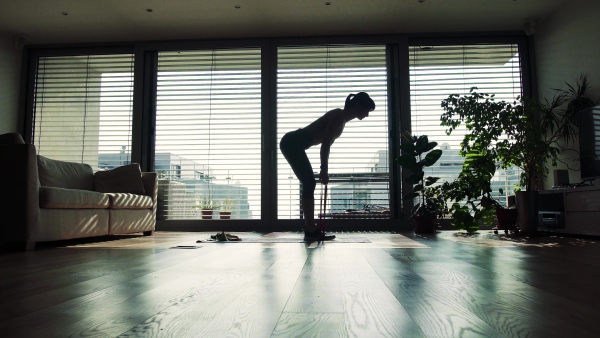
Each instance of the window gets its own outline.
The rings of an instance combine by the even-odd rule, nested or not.
[[[209,202],[218,207],[226,203],[233,205],[232,219],[259,219],[261,215],[260,205],[261,185],[261,49],[220,49],[218,50],[172,51],[158,53],[158,73],[157,82],[155,170],[161,174],[159,181],[159,204],[158,217],[164,219],[201,219],[201,205]]]
[[[430,173],[450,181],[460,172],[463,162],[458,153],[464,130],[448,136],[440,125],[441,101],[452,93],[466,93],[474,86],[501,99],[512,100],[522,92],[520,53],[518,44],[470,44],[450,45],[450,39],[438,44],[416,42],[430,39],[408,37],[408,69],[389,69],[391,64],[402,66],[405,58],[394,59],[405,44],[380,44],[386,37],[378,37],[370,42],[337,44],[335,38],[321,45],[280,44],[280,39],[258,41],[268,52],[270,62],[272,48],[277,49],[267,73],[261,69],[266,62],[259,47],[170,50],[175,45],[167,42],[97,49],[103,54],[76,54],[80,49],[31,49],[29,56],[36,65],[34,83],[27,86],[31,119],[26,119],[31,137],[40,154],[53,159],[88,163],[96,170],[105,170],[129,163],[134,159],[152,159],[159,179],[159,202],[157,214],[159,220],[195,220],[187,224],[202,222],[200,208],[205,201],[223,209],[233,204],[232,218],[247,220],[263,219],[273,225],[279,220],[295,220],[303,217],[300,202],[301,186],[277,146],[284,133],[304,127],[331,109],[343,108],[347,94],[365,91],[374,99],[377,108],[367,119],[350,121],[332,147],[329,164],[330,174],[326,218],[389,218],[390,203],[401,204],[402,193],[393,187],[400,200],[390,201],[390,174],[400,186],[399,173],[391,173],[389,160],[395,158],[388,147],[390,132],[397,137],[401,123],[411,115],[411,128],[415,134],[426,134],[444,149],[444,155]],[[497,171],[493,184],[494,192],[500,187],[511,191],[520,173],[516,170]],[[410,83],[410,111],[405,110],[407,97],[390,96],[388,84],[396,84],[402,90],[408,73]],[[136,63],[141,73],[135,74],[140,95],[133,112],[134,55],[130,53],[134,47],[145,57]],[[275,164],[276,185],[263,184],[264,168]],[[319,145],[307,151],[316,175],[320,165]],[[388,98],[404,115],[389,121]],[[156,83],[144,73],[156,67]],[[318,204],[322,190],[318,185],[315,198]],[[254,41],[228,41],[226,46]]]
[[[285,133],[304,127],[331,109],[344,107],[345,99],[350,93],[367,92],[376,103],[376,110],[363,120],[353,120],[346,124],[343,134],[333,144],[329,159],[330,180],[326,214],[331,217],[346,213],[350,210],[368,212],[366,203],[376,206],[380,211],[389,210],[388,122],[387,95],[386,47],[382,45],[332,45],[328,46],[282,46],[278,50],[277,97],[277,137],[278,143]],[[300,184],[282,154],[278,151],[278,219],[301,219]],[[308,149],[307,154],[317,175],[320,164],[319,145]],[[321,192],[317,186],[315,200],[319,201]],[[319,212],[317,205],[315,212]]]
[[[39,57],[35,86],[34,107],[33,140],[39,154],[57,160],[86,163],[97,169],[111,169],[131,162],[131,131],[133,84],[133,54],[117,54],[112,55],[49,56]]]
[[[461,170],[464,160],[459,154],[460,144],[466,131],[463,126],[447,136],[444,127],[440,126],[440,116],[443,112],[440,103],[451,94],[468,94],[472,87],[477,87],[479,92],[495,94],[497,100],[513,101],[517,96],[522,95],[521,70],[517,45],[502,45],[480,44],[478,45],[429,46],[412,46],[410,54],[410,70],[412,130],[414,135],[428,135],[430,141],[438,142],[439,148],[443,150],[443,155],[434,166],[427,168],[427,175],[437,176],[446,181],[450,181],[457,177]],[[519,179],[519,173],[517,169],[497,170],[492,185],[494,196],[499,197],[498,189],[502,187],[505,192],[512,192]]]

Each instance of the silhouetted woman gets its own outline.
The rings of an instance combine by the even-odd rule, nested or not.
[[[336,139],[342,134],[344,127],[347,122],[356,118],[361,120],[368,116],[370,111],[375,110],[375,103],[366,92],[360,92],[356,94],[350,94],[346,99],[344,109],[332,109],[306,127],[285,134],[281,139],[280,148],[295,174],[302,184],[301,200],[305,222],[304,237],[305,241],[328,240],[334,239],[336,235],[327,235],[318,229],[314,219],[314,194],[316,183],[312,167],[306,153],[306,149],[321,144],[320,151],[320,158],[321,162],[319,178],[322,184],[328,184],[329,179],[328,170],[328,162],[331,146]]]

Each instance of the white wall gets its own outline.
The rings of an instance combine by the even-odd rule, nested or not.
[[[539,23],[534,37],[537,73],[537,80],[540,98],[551,98],[553,94],[552,88],[565,88],[565,81],[574,84],[581,74],[587,74],[588,81],[592,87],[587,96],[596,100],[600,99],[600,29],[600,0],[573,0],[567,2],[553,14]],[[580,181],[580,175],[578,171],[569,171],[570,183],[576,183]],[[552,167],[545,186],[549,189],[553,184]],[[568,168],[563,164],[559,164],[557,168],[564,169]],[[573,157],[577,155],[572,153],[564,156]],[[574,163],[572,167],[578,167],[578,163]]]
[[[20,84],[22,49],[14,46],[12,37],[0,35],[0,134],[8,132],[16,132],[18,128],[18,108]]]

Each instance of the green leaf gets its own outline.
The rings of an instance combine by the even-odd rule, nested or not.
[[[429,152],[425,157],[424,161],[424,165],[428,167],[436,163],[439,158],[440,158],[442,154],[442,150],[438,149],[437,149]]]
[[[435,183],[441,178],[438,177],[427,177],[426,180],[426,186],[430,186]]]
[[[438,144],[437,142],[430,142],[422,146],[421,149],[418,149],[419,152],[423,153],[428,152],[435,148]]]
[[[417,149],[417,151],[424,146],[429,143],[428,138],[426,135],[421,135],[423,136],[419,136],[417,140],[415,145]]]
[[[414,156],[419,155],[416,153],[416,149],[413,143],[404,143],[400,145],[400,149],[409,154]]]
[[[421,184],[417,184],[419,185],[415,185],[413,188],[413,192],[419,192],[423,190],[423,185]]]
[[[397,158],[397,162],[400,166],[413,170],[415,169],[417,164],[416,159],[414,156],[408,155],[402,155]]]

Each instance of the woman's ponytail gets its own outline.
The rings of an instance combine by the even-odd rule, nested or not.
[[[356,94],[349,94],[346,99],[344,109],[349,109],[351,108],[357,103],[361,104],[364,107],[372,111],[375,109],[375,104],[374,102],[366,92],[360,92]]]
[[[355,94],[349,94],[346,99],[344,109],[349,109],[354,103],[351,104],[351,100],[355,97]]]

